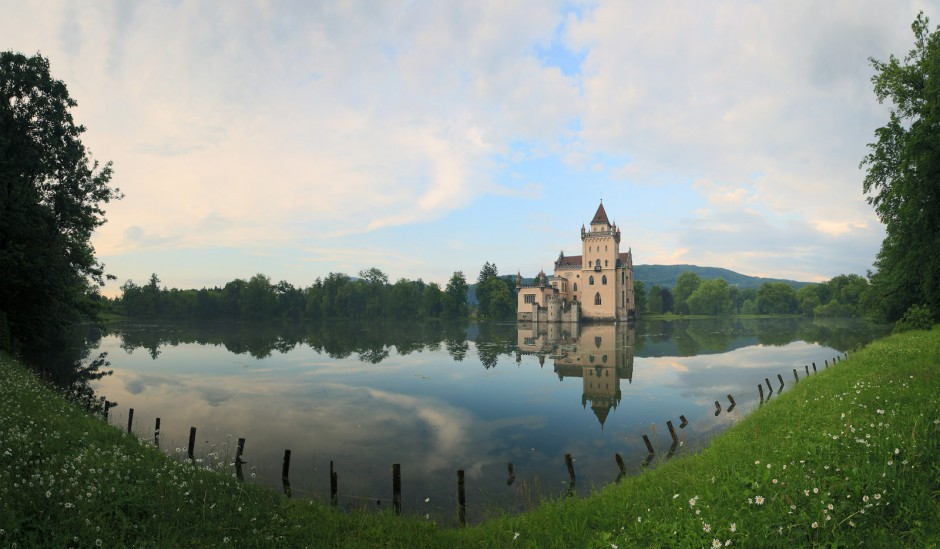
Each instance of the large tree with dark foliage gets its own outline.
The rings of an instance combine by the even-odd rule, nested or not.
[[[112,174],[111,163],[101,165],[91,160],[80,138],[86,128],[74,122],[70,110],[78,104],[69,95],[65,84],[51,75],[48,60],[39,55],[28,57],[19,53],[1,52],[0,57],[0,347],[28,354],[55,345],[65,326],[94,312],[90,297],[105,280],[103,266],[96,258],[90,240],[93,230],[105,222],[103,205],[121,196],[119,190],[109,185]]]
[[[870,59],[876,73],[872,79],[878,102],[890,102],[891,108],[888,124],[874,131],[878,141],[869,144],[870,151],[861,164],[867,169],[863,189],[886,229],[886,236],[876,259],[869,301],[885,319],[896,320],[912,305],[926,304],[935,316],[940,314],[940,28],[930,32],[928,19],[921,12],[912,25],[916,45],[902,61],[892,55],[887,62]]]

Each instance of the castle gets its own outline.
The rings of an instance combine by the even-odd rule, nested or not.
[[[577,322],[583,319],[597,321],[620,321],[636,319],[632,251],[620,252],[621,233],[615,224],[611,224],[601,201],[588,229],[581,227],[582,254],[577,256],[565,256],[563,250],[554,262],[554,275],[548,278],[542,270],[532,285],[522,285],[521,274],[517,274],[517,319],[521,321],[544,322]]]

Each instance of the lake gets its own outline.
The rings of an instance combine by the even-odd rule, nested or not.
[[[331,461],[337,474],[340,507],[378,509],[392,506],[391,464],[401,463],[403,510],[446,524],[456,521],[456,470],[465,469],[469,519],[476,522],[493,513],[530,508],[541,498],[565,494],[570,482],[564,454],[572,455],[578,495],[614,481],[620,472],[614,456],[619,452],[630,475],[641,471],[648,454],[642,435],[647,435],[656,451],[650,468],[668,458],[672,440],[666,422],[673,422],[681,444],[672,450],[676,455],[694,451],[760,404],[757,386],[769,378],[776,394],[779,373],[789,388],[795,368],[802,380],[814,362],[820,371],[834,358],[888,332],[888,328],[856,320],[817,321],[799,318],[640,321],[634,324],[534,325],[482,322],[267,324],[126,323],[111,327],[97,342],[98,351],[107,352],[113,374],[92,383],[95,389],[119,405],[111,410],[111,422],[126,428],[128,408],[134,408],[135,433],[152,441],[155,417],[161,418],[161,449],[184,457],[191,427],[197,427],[196,456],[204,462],[222,461],[230,472],[237,438],[244,437],[247,480],[280,489],[284,450],[291,449],[290,481],[293,495],[329,501]],[[512,464],[516,478],[510,484],[508,464]],[[730,411],[729,393],[737,403]],[[689,421],[680,428],[680,415]]]

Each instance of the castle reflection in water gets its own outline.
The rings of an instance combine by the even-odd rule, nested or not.
[[[554,369],[560,380],[575,377],[581,378],[583,386],[582,397],[582,407],[590,406],[602,428],[612,410],[617,408],[622,398],[621,379],[632,383],[634,359],[635,328],[629,323],[605,324],[557,323],[542,323],[520,322],[517,329],[518,338],[516,360],[520,363],[522,354],[537,355],[540,365],[544,367],[546,358],[552,360]]]

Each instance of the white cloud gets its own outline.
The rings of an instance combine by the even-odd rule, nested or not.
[[[540,249],[570,248],[578,227],[593,212],[573,210],[603,195],[609,211],[626,228],[638,262],[688,261],[765,272],[783,267],[792,276],[835,274],[823,256],[840,256],[839,265],[852,273],[870,263],[882,233],[862,195],[858,162],[886,112],[871,95],[867,56],[903,55],[911,45],[909,26],[921,3],[882,1],[811,4],[784,2],[659,3],[613,2],[564,4],[559,2],[400,4],[385,2],[308,3],[64,3],[17,2],[7,7],[0,28],[9,48],[46,55],[80,104],[75,117],[89,128],[83,140],[99,158],[115,160],[115,181],[127,198],[108,207],[109,222],[94,235],[98,253],[110,257],[155,249],[243,248],[253,253],[269,249],[324,250],[320,257],[339,257],[352,245],[387,252],[378,256],[393,276],[445,280],[450,272],[494,260],[503,265],[547,264],[552,257],[527,257]],[[421,246],[405,246],[400,239],[428,237],[403,230],[416,224],[462,245],[442,256],[415,258]],[[524,226],[537,211],[545,227],[533,232]],[[395,273],[392,269],[405,265],[441,271]],[[552,48],[568,48],[565,59],[551,57]],[[494,242],[505,244],[494,258]]]

